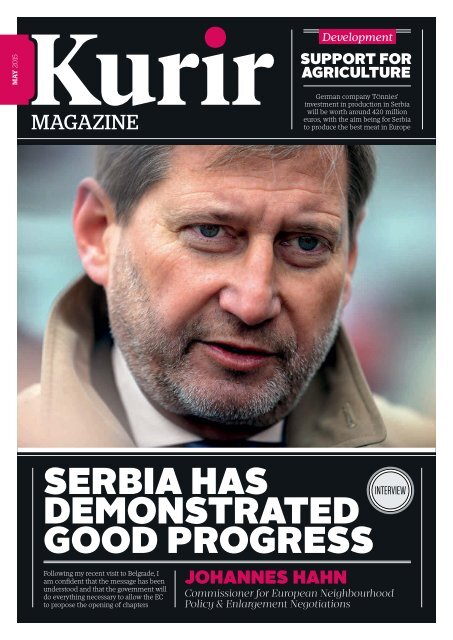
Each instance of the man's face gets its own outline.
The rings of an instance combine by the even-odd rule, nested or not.
[[[173,151],[171,167],[165,179],[149,190],[140,200],[126,226],[116,226],[106,288],[112,332],[141,390],[153,404],[189,421],[194,431],[207,435],[202,424],[218,425],[216,436],[231,438],[271,425],[288,414],[325,357],[335,337],[354,262],[348,239],[346,159],[341,154],[334,165],[317,147],[306,147],[299,157],[283,160],[253,157],[220,167],[211,164],[222,152],[222,147],[178,146]]]

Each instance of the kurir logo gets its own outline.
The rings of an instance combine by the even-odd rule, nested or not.
[[[70,95],[69,104],[86,106],[107,104],[111,106],[119,106],[130,102],[134,106],[155,102],[158,106],[180,106],[188,104],[181,96],[181,72],[185,69],[204,68],[206,83],[206,96],[200,105],[213,106],[252,106],[261,104],[255,95],[256,70],[261,68],[270,69],[274,63],[274,57],[269,53],[258,55],[253,53],[236,57],[228,61],[223,53],[201,57],[194,53],[183,54],[179,53],[159,57],[158,61],[162,67],[161,76],[162,97],[157,99],[151,87],[158,81],[150,77],[150,56],[146,54],[129,54],[125,56],[131,62],[130,81],[131,91],[125,95],[119,92],[119,56],[115,54],[96,54],[95,58],[100,66],[100,95],[94,95],[87,87],[71,65],[80,51],[87,43],[98,38],[97,34],[70,34],[74,44],[62,61],[56,64],[55,59],[55,43],[61,36],[57,34],[34,34],[33,37],[37,44],[37,96],[32,105],[57,105],[61,103],[55,96],[55,77],[59,80]],[[232,102],[224,97],[224,66],[232,62],[237,68],[237,96]],[[220,49],[226,42],[226,33],[221,27],[213,26],[205,32],[205,44],[211,48]]]

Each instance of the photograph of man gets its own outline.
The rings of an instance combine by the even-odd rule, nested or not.
[[[19,407],[19,444],[23,447],[426,447],[435,446],[432,421],[372,394],[340,320],[351,295],[351,283],[358,255],[359,229],[374,179],[375,163],[372,148],[365,145],[244,145],[240,146],[210,145],[110,145],[98,147],[96,177],[81,182],[74,207],[73,229],[85,276],[64,292],[54,306],[46,331],[40,382],[21,392]]]

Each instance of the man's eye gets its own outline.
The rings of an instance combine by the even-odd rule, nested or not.
[[[310,234],[298,235],[290,233],[289,237],[285,237],[280,241],[278,250],[283,259],[293,266],[303,268],[317,267],[325,263],[333,252],[332,244],[327,240],[322,237]]]
[[[297,238],[299,248],[305,251],[312,251],[318,248],[319,244],[319,240],[313,236],[301,236]]]
[[[233,230],[228,227],[221,225],[206,223],[190,224],[182,229],[182,237],[187,245],[195,250],[210,253],[223,253],[233,250],[236,246],[236,237]]]
[[[200,234],[207,238],[211,238],[215,237],[219,234],[220,230],[220,226],[218,225],[202,224],[204,225],[198,225],[196,228],[199,230]]]

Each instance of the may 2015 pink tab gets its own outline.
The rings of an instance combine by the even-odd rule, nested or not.
[[[27,105],[34,95],[35,89],[35,48],[34,44],[27,35],[0,35],[0,104],[9,105]]]
[[[396,29],[319,29],[319,44],[343,45],[371,45],[383,45],[396,44]]]

